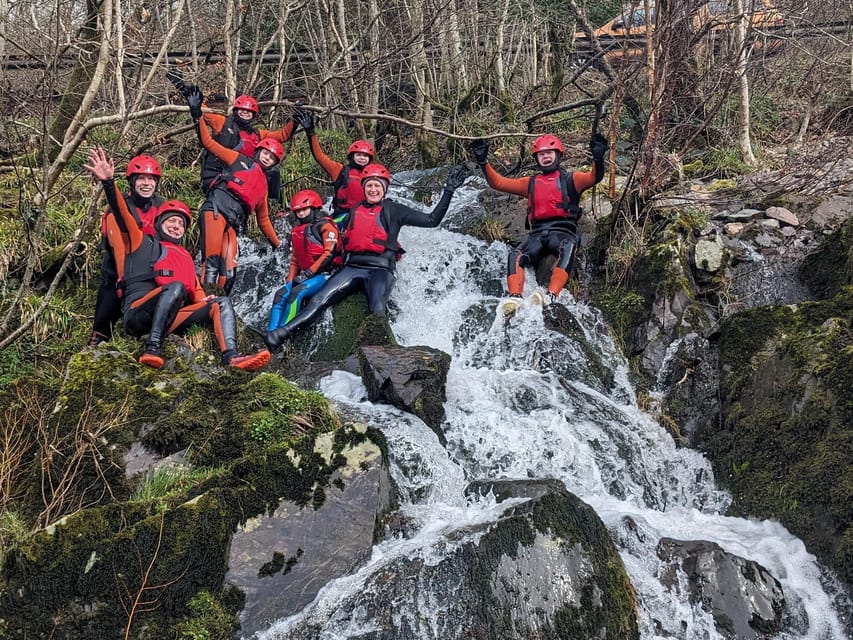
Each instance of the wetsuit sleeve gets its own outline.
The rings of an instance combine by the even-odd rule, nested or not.
[[[280,245],[280,242],[270,219],[268,205],[266,195],[265,195],[257,206],[256,211],[257,220],[260,228],[264,235],[275,249]]]
[[[335,256],[335,251],[337,247],[337,240],[339,232],[337,226],[333,223],[326,223],[322,226],[321,235],[323,242],[323,252],[311,266],[310,270],[315,274],[321,273],[325,271],[330,267]]]
[[[324,152],[320,146],[318,139],[316,135],[309,135],[308,138],[311,152],[315,160],[320,166],[333,180],[337,180],[344,168],[343,164],[329,158]]]
[[[291,282],[296,276],[300,271],[300,269],[294,252],[292,252],[288,271],[286,278],[286,282]]]
[[[114,179],[101,181],[107,201],[111,209],[118,214],[116,218],[120,220],[128,234],[130,245],[127,249],[131,252],[136,250],[141,244],[144,235],[138,221],[130,211],[124,198],[120,196],[116,189]]]
[[[590,170],[585,172],[573,172],[572,177],[573,183],[576,191],[579,195],[602,180],[604,172],[604,166],[594,161]]]
[[[221,132],[224,126],[226,119],[224,115],[208,112],[204,112],[201,119],[209,126],[212,131],[212,135],[215,136]]]
[[[195,283],[195,287],[193,291],[190,296],[192,303],[197,303],[203,301],[207,295],[202,286],[198,278],[196,278]]]
[[[239,156],[239,152],[228,148],[218,142],[214,139],[205,123],[204,119],[200,119],[197,124],[197,132],[202,146],[228,166],[234,163]]]
[[[295,126],[294,122],[292,120],[288,120],[283,127],[276,130],[268,130],[260,129],[258,132],[261,139],[271,138],[276,140],[283,144],[289,141],[293,134]]]
[[[422,212],[396,202],[392,202],[393,212],[392,219],[398,221],[399,226],[434,227],[438,226],[441,222],[449,209],[449,205],[453,195],[453,191],[443,190],[441,197],[439,201],[430,213],[426,214]]]
[[[489,185],[494,189],[504,192],[527,197],[530,177],[516,178],[508,178],[499,174],[491,165],[487,163],[482,168],[485,177]]]

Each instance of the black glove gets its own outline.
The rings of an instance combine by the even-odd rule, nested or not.
[[[186,96],[188,88],[183,79],[181,72],[175,69],[171,69],[166,72],[166,76],[169,81],[174,85],[179,92]]]
[[[272,249],[273,253],[283,253],[287,250],[287,246],[285,242],[280,242],[278,246],[277,246]]]
[[[477,162],[481,165],[486,164],[489,151],[489,144],[486,140],[478,139],[473,141],[470,148]]]
[[[315,132],[314,127],[314,120],[313,116],[310,112],[297,107],[294,112],[293,117],[294,121],[303,128],[307,135],[314,135]]]
[[[298,285],[302,283],[315,275],[311,269],[307,269],[302,271],[294,277],[293,282],[294,284]]]
[[[468,175],[467,170],[464,165],[457,165],[450,169],[447,178],[444,189],[448,191],[453,192],[463,184]]]
[[[197,85],[188,85],[185,95],[192,119],[196,122],[201,118],[202,114],[201,106],[203,101],[203,94]]]
[[[589,145],[590,152],[595,160],[599,162],[603,161],[604,156],[607,152],[609,148],[609,144],[606,138],[601,133],[595,133],[591,138]]]

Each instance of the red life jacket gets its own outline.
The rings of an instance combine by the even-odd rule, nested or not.
[[[260,134],[253,127],[242,127],[237,124],[232,116],[228,116],[225,120],[221,130],[212,138],[225,147],[234,150],[251,158],[260,140]],[[205,150],[202,157],[201,180],[205,183],[217,178],[226,168],[216,155]]]
[[[334,205],[335,212],[348,211],[355,207],[364,200],[364,193],[361,181],[362,170],[356,167],[348,166],[343,168],[333,184],[335,192]]]
[[[574,187],[572,175],[561,169],[547,173],[541,173],[532,177],[529,182],[527,224],[531,224],[560,219],[569,220],[576,223],[582,213],[579,203],[579,195]]]
[[[323,253],[325,249],[322,237],[322,230],[325,225],[330,224],[337,230],[337,226],[331,218],[325,217],[313,223],[302,224],[294,228],[291,233],[292,250],[300,270],[305,270],[310,268]],[[343,242],[339,233],[334,254],[333,264],[339,265],[343,263],[342,255],[343,251]]]
[[[158,286],[162,286],[177,281],[182,283],[189,296],[193,296],[196,285],[196,271],[192,256],[182,245],[160,240],[153,236],[145,236],[143,243],[136,251],[126,256],[124,264],[124,292],[132,300],[142,296]]]
[[[388,250],[396,252],[400,249],[399,243],[389,241],[388,234],[382,223],[383,208],[381,204],[373,205],[361,204],[350,213],[343,241],[345,251],[351,253],[373,253],[380,254]]]
[[[240,155],[236,161],[221,176],[214,184],[214,186],[223,186],[240,201],[244,204],[247,214],[255,210],[258,205],[266,199],[268,191],[267,179],[262,166],[251,157]]]

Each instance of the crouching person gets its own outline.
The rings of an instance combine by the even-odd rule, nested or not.
[[[148,334],[143,354],[139,358],[140,363],[159,369],[163,366],[162,347],[163,339],[170,333],[180,333],[193,324],[211,325],[215,332],[222,355],[223,364],[250,371],[260,369],[270,361],[269,351],[242,356],[237,353],[236,319],[230,299],[226,297],[206,296],[197,278],[192,257],[181,244],[191,220],[191,212],[185,203],[175,200],[167,201],[160,206],[154,221],[154,235],[146,234],[129,210],[124,199],[119,197],[114,182],[114,164],[99,147],[90,151],[85,169],[102,182],[107,201],[113,211],[118,212],[127,229],[127,244],[124,248],[122,307],[123,324],[127,332],[138,337]]]

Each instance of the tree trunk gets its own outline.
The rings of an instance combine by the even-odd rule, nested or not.
[[[748,17],[745,12],[743,0],[734,0],[733,4],[734,10],[738,17],[735,27],[735,44],[737,59],[736,65],[739,90],[739,119],[738,140],[743,160],[749,165],[753,165],[757,162],[752,150],[750,120],[750,88],[747,74],[748,50],[746,39],[746,34],[748,22]]]
[[[236,81],[235,48],[233,37],[235,6],[234,0],[225,0],[225,13],[223,29],[224,33],[225,90],[227,102],[231,105],[236,97]]]
[[[99,14],[108,12],[103,4],[109,4],[109,16],[105,16],[106,21],[111,25],[112,17],[112,3],[108,0],[86,0],[86,18],[78,34],[79,52],[76,63],[66,86],[55,117],[50,125],[48,133],[49,143],[46,147],[48,162],[53,161],[60,152],[61,144],[75,115],[78,111],[85,92],[92,82],[97,64],[97,53],[100,45],[99,30]]]

